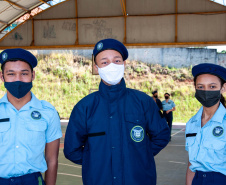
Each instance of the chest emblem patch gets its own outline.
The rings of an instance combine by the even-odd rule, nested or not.
[[[33,111],[31,114],[31,117],[36,120],[42,119],[41,118],[41,113],[37,111]]]
[[[131,133],[130,134],[133,141],[137,142],[141,142],[144,138],[144,129],[140,126],[136,126],[131,129]]]
[[[220,126],[216,126],[213,130],[212,132],[214,136],[218,137],[222,135],[224,131],[224,129]]]

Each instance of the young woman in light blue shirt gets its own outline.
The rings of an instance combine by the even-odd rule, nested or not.
[[[195,116],[192,117],[186,125],[186,143],[185,147],[188,152],[189,158],[186,176],[186,185],[226,185],[226,107],[225,100],[222,94],[226,91],[226,69],[218,65],[204,63],[206,64],[200,64],[192,68],[192,73],[194,77],[194,82],[196,91],[195,96],[199,102],[203,105]]]

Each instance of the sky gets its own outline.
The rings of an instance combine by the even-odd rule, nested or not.
[[[211,49],[217,49],[217,52],[222,52],[220,51],[225,50],[226,52],[226,45],[222,45],[224,46],[209,46],[206,48]]]

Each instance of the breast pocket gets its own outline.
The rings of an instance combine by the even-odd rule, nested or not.
[[[28,143],[31,145],[40,145],[46,142],[45,137],[45,132],[47,128],[47,123],[43,121],[32,121],[34,122],[30,121],[32,122],[28,122],[26,123],[27,137]]]
[[[0,121],[0,145],[6,145],[8,143],[10,136],[8,135],[9,133],[9,131],[11,127],[10,120],[8,119],[0,119],[1,123]]]
[[[221,164],[225,162],[226,162],[226,156],[225,158],[226,152],[226,141],[223,141],[216,138],[213,138],[209,140],[204,142],[203,145],[206,150],[207,155],[206,160],[209,160],[206,162],[217,164]]]
[[[134,145],[138,145],[139,146],[145,143],[144,140],[145,140],[147,135],[146,136],[146,131],[145,124],[146,126],[144,119],[141,115],[131,114],[126,114],[125,117],[125,123],[127,135],[127,140]]]

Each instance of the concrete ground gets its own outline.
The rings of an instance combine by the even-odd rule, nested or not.
[[[181,123],[174,123],[172,133],[172,139],[170,143],[155,157],[157,172],[157,185],[185,185],[185,177],[187,165],[188,157],[187,153],[185,150],[185,138],[184,136],[185,124]],[[63,148],[60,148],[59,159],[58,174],[57,185],[82,185],[81,170],[81,166],[73,164],[64,157],[63,152]],[[62,123],[62,131],[65,132],[66,128],[66,124]],[[60,140],[63,142],[63,139]]]

